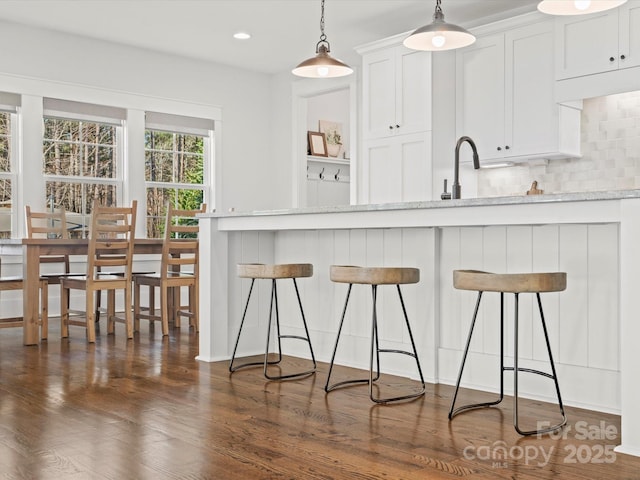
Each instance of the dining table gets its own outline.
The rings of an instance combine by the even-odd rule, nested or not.
[[[87,255],[89,239],[70,239],[24,238],[22,239],[6,239],[0,240],[0,255],[22,255],[23,261],[23,278],[24,282],[23,297],[23,345],[37,345],[39,341],[39,290],[40,268],[40,256],[45,255]],[[134,254],[162,254],[163,239],[135,238],[134,243]]]

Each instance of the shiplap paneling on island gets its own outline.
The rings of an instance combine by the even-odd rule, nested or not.
[[[229,290],[230,350],[233,346],[250,284],[249,279],[238,279],[235,275],[235,264],[241,262],[313,263],[315,276],[297,281],[317,360],[328,362],[331,357],[348,286],[330,281],[328,268],[334,264],[372,266],[403,266],[421,268],[421,280],[419,284],[402,286],[402,292],[426,380],[435,381],[437,377],[436,352],[437,336],[436,319],[437,286],[434,282],[436,267],[433,260],[437,235],[435,229],[361,229],[345,230],[258,232],[230,232]],[[371,327],[371,287],[363,285],[355,285],[352,291],[340,345],[336,359],[340,364],[368,369]],[[410,349],[410,340],[406,331],[402,326],[402,313],[395,287],[379,287],[378,296],[378,310],[380,318],[380,341],[388,348]],[[269,309],[270,281],[256,282],[255,292],[261,300],[252,299],[248,312],[247,325],[254,329],[254,333],[242,341],[238,352],[246,355],[264,352],[265,339]],[[290,280],[278,281],[279,310],[283,331],[294,335],[302,333],[295,291]],[[395,355],[388,355],[381,360],[387,372],[403,375],[413,375],[415,368],[411,368],[411,360]],[[308,358],[305,344],[294,340],[282,340],[285,353]]]
[[[477,269],[499,272],[567,271],[568,276],[566,292],[542,294],[542,299],[553,352],[565,403],[614,412],[620,410],[618,224],[573,225],[316,230],[265,232],[229,232],[229,353],[233,345],[251,281],[235,277],[235,264],[241,262],[313,263],[315,276],[299,280],[298,284],[317,360],[330,361],[347,288],[346,284],[335,284],[329,280],[329,266],[333,264],[372,266],[413,266],[421,269],[420,284],[403,286],[403,293],[425,377],[430,382],[454,383],[476,300],[476,293],[452,289],[452,272],[456,269]],[[499,319],[499,294],[485,293],[463,382],[464,386],[489,391],[498,389]],[[369,364],[369,342],[371,327],[371,288],[357,284],[353,289],[337,359],[340,364],[367,369]],[[547,370],[547,358],[534,295],[522,294],[520,298],[520,352],[522,365]],[[245,337],[239,348],[240,354],[263,353],[269,311],[270,281],[261,281],[256,284],[246,323],[254,332]],[[389,348],[410,349],[408,334],[400,327],[401,311],[394,288],[382,287],[379,291],[380,339]],[[295,294],[291,280],[277,283],[283,331],[302,334]],[[552,381],[525,374],[521,381],[521,391],[525,396],[553,399]],[[401,358],[389,354],[382,360],[387,372],[413,376],[411,365]],[[506,295],[506,353],[509,358],[513,352],[513,295]],[[294,340],[283,340],[283,349],[290,354],[308,358],[305,344]],[[507,373],[505,387],[511,392],[511,374]]]
[[[583,225],[504,226],[447,228],[441,230],[440,270],[441,288],[439,378],[442,383],[455,383],[458,367],[477,297],[476,292],[458,291],[452,288],[451,272],[456,269],[475,269],[499,272],[534,272],[567,271],[567,289],[563,292],[542,294],[543,307],[564,400],[571,404],[615,412],[620,410],[619,346],[620,338],[619,313],[618,224],[591,224]],[[499,293],[484,293],[467,367],[463,379],[463,386],[496,392],[499,385]],[[520,294],[520,357],[522,365],[548,371],[547,354],[534,295]],[[526,374],[521,377],[521,390],[525,395],[545,399],[554,399],[553,382]],[[514,295],[506,295],[505,349],[508,365],[513,354],[513,325]],[[506,372],[506,388],[509,393],[512,388],[512,373]]]

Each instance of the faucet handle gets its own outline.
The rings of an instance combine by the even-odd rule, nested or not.
[[[444,191],[441,195],[441,199],[444,200],[450,200],[451,198],[451,193],[449,192],[447,192],[447,180],[445,177],[444,182]]]

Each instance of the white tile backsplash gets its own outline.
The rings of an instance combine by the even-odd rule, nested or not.
[[[485,197],[523,194],[530,188],[533,181],[538,181],[538,188],[547,193],[558,193],[588,191],[601,191],[640,188],[640,91],[626,93],[584,100],[581,118],[581,146],[582,158],[574,159],[553,160],[543,165],[519,164],[515,166],[488,170],[479,170],[478,175],[478,196]]]

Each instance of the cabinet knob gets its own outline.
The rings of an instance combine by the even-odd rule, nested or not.
[[[390,125],[389,128],[391,130],[393,130],[394,127],[392,126],[394,125]]]
[[[399,128],[400,128],[400,125],[397,125],[394,127]]]
[[[508,150],[511,148],[507,145],[506,147],[505,145],[505,149]]]
[[[621,61],[622,60],[625,60],[626,56],[624,54],[620,56]]]
[[[614,57],[610,57],[609,60],[610,62],[614,62],[615,60],[615,58]]]
[[[497,147],[497,151],[501,151],[503,149],[501,147]]]

